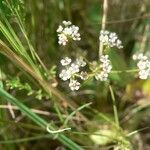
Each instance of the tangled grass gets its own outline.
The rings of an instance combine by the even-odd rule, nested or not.
[[[0,141],[0,149],[8,150],[25,149],[31,149],[35,150],[42,149],[63,149],[80,150],[84,149],[95,150],[103,149],[126,150],[148,150],[150,147],[149,142],[149,114],[150,82],[149,78],[150,74],[149,47],[149,18],[148,7],[150,3],[146,0],[142,3],[135,0],[130,6],[128,0],[123,2],[114,0],[110,2],[106,0],[99,2],[96,0],[88,1],[73,2],[69,0],[47,1],[2,0],[0,3],[0,70],[0,124],[1,128]],[[110,21],[118,17],[117,21]],[[121,7],[121,9],[116,9],[116,6]],[[120,20],[121,16],[126,20]],[[135,11],[125,11],[126,9]],[[117,33],[109,31],[116,31]],[[130,18],[125,17],[130,16]]]

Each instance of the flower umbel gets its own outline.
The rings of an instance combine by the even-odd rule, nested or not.
[[[72,91],[77,90],[80,88],[80,83],[76,80],[70,80],[69,86]]]
[[[102,55],[100,58],[100,60],[101,64],[100,69],[96,74],[95,76],[96,80],[106,81],[108,78],[108,76],[111,71],[112,67],[110,62],[109,57],[108,55]]]
[[[110,32],[106,30],[101,30],[100,33],[99,39],[101,43],[102,41],[103,45],[105,45],[109,47],[116,47],[120,49],[123,48],[121,40],[119,40],[117,34],[113,32]]]
[[[79,27],[74,25],[71,25],[73,24],[69,21],[64,21],[62,22],[63,26],[61,25],[59,25],[57,30],[58,34],[58,42],[60,45],[64,45],[64,47],[67,43],[69,39],[71,39],[75,41],[77,41],[81,40],[79,31]]]
[[[83,57],[79,57],[74,61],[70,60],[72,59],[68,57],[66,57],[60,61],[61,63],[65,68],[63,68],[59,75],[60,78],[64,81],[70,80],[69,82],[69,86],[72,91],[77,90],[79,89],[81,84],[80,83],[81,80],[86,80],[90,77],[94,77],[97,79],[95,80],[105,81],[107,80],[110,72],[111,72],[112,66],[108,55],[102,55],[100,58],[100,59],[99,63],[96,63],[95,65],[91,63],[93,67],[89,68],[91,70],[91,74],[90,71],[88,74],[87,72],[82,70],[83,67],[86,66],[86,62],[84,61]]]
[[[66,57],[60,61],[63,67],[64,65],[65,69],[62,69],[62,70],[59,75],[60,78],[64,81],[70,80],[69,86],[72,91],[77,90],[80,88],[80,82],[76,80],[78,79],[83,80],[85,80],[85,78],[88,78],[84,76],[88,73],[84,72],[84,74],[82,70],[80,73],[80,69],[86,65],[86,63],[83,59],[82,57],[77,58],[73,63],[71,59],[72,58]]]
[[[67,57],[66,57],[60,61],[63,67],[64,66],[69,65],[71,63],[71,59]]]
[[[134,54],[133,56],[133,60],[137,60],[138,62],[137,61],[137,66],[139,70],[139,78],[142,79],[148,79],[146,78],[150,77],[150,61],[149,61],[147,56],[143,55],[143,53],[138,53],[140,54]]]

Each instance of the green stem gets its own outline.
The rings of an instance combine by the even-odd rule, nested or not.
[[[3,80],[1,68],[0,69],[0,87],[3,88],[3,85],[2,78]]]
[[[135,73],[139,71],[139,69],[131,69],[127,70],[113,70],[109,73],[112,74],[125,73]],[[89,73],[88,78],[89,79],[83,82],[85,83],[89,80],[93,78],[96,74],[98,71],[99,73],[99,69],[97,70],[96,68],[95,71],[91,73]]]
[[[138,72],[140,70],[138,69],[131,69],[129,70],[112,70],[111,73],[131,73]]]
[[[117,109],[116,102],[113,90],[110,84],[109,87],[110,91],[113,104],[113,108],[115,120],[117,126],[120,127],[119,123],[119,119]]]
[[[86,107],[87,107],[92,104],[91,102],[86,104],[85,104],[81,106],[71,113],[66,119],[63,125],[64,126],[66,126],[71,118],[79,111],[85,108]]]
[[[13,143],[18,143],[30,141],[43,139],[46,138],[50,138],[52,137],[48,134],[44,135],[42,135],[31,137],[24,138],[18,139],[12,139],[14,140],[9,139],[4,141],[0,141],[1,144],[6,144],[10,143],[8,144]]]

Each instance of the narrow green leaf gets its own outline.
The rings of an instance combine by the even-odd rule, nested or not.
[[[47,125],[48,125],[48,122],[47,122],[36,114],[32,112],[29,108],[22,103],[7,92],[4,89],[0,88],[0,96],[4,98],[9,102],[17,106],[20,110],[21,111],[29,118],[41,127],[46,129]],[[60,135],[59,133],[57,139],[69,148],[69,149],[74,150],[83,150],[83,149],[71,140],[61,133]],[[54,134],[52,134],[51,137],[52,138],[56,135]]]

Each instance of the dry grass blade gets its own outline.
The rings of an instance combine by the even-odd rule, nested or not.
[[[15,63],[21,68],[32,76],[41,86],[46,92],[50,94],[51,93],[58,98],[61,102],[65,103],[71,108],[73,109],[71,110],[76,110],[76,109],[78,106],[72,101],[67,98],[60,92],[55,88],[50,85],[52,84],[47,83],[44,79],[35,72],[34,73],[34,69],[32,68],[25,62],[12,51],[4,42],[0,40],[0,52],[10,59],[11,61]],[[82,118],[83,120],[87,120],[82,114],[78,112],[78,113]]]

